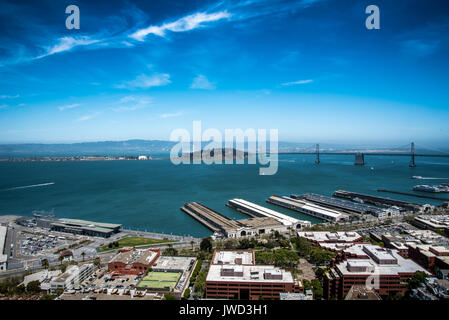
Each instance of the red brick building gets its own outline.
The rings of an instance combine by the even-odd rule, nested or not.
[[[110,261],[108,265],[108,269],[111,274],[128,275],[133,275],[144,274],[156,261],[160,255],[160,249],[147,249],[143,250],[139,249],[122,249],[119,254]]]
[[[386,249],[378,246],[367,244],[357,244],[352,247],[345,249],[335,260],[332,267],[325,277],[323,286],[325,298],[329,299],[333,297],[343,299],[354,285],[373,286],[375,291],[381,296],[385,297],[389,295],[398,293],[404,295],[407,287],[407,280],[417,271],[428,272],[413,261],[402,257],[396,250]]]

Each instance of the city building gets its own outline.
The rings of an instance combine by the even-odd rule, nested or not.
[[[363,241],[363,237],[356,232],[351,231],[341,232],[332,232],[324,231],[320,232],[314,231],[308,231],[304,232],[299,232],[297,233],[299,237],[305,238],[310,241],[316,243],[352,243],[359,242]]]
[[[75,265],[71,266],[62,274],[51,280],[50,285],[50,291],[54,294],[58,289],[65,291],[73,289],[78,287],[80,283],[90,276],[94,271],[94,264],[85,264],[80,266]]]
[[[215,251],[211,263],[206,280],[206,298],[231,299],[249,299],[253,300],[261,297],[265,299],[280,299],[280,293],[300,293],[304,291],[301,282],[293,277],[291,273],[273,266],[261,265],[255,265],[254,252],[248,251]]]
[[[121,250],[108,264],[108,269],[110,273],[120,275],[141,274],[145,274],[153,265],[160,256],[160,249],[137,249],[127,248]]]
[[[428,229],[434,231],[441,231],[445,233],[445,234],[449,236],[449,215],[420,215],[422,216],[415,217],[412,221],[411,223],[416,226],[422,229]]]
[[[313,300],[313,294],[297,293],[286,293],[282,292],[278,295],[280,296],[280,300]],[[309,291],[311,290],[306,290]]]
[[[422,244],[416,244],[410,243],[412,244],[408,244],[408,257],[412,259],[417,263],[428,270],[428,271],[433,272],[436,265],[436,257],[449,257],[449,248],[442,246],[437,246]]]
[[[0,224],[0,272],[2,271],[6,271],[7,269],[8,255],[7,248],[5,248],[6,239],[7,231],[7,227],[5,226],[1,226]]]
[[[407,287],[407,282],[415,272],[420,271],[430,275],[430,273],[410,259],[406,259],[399,254],[396,250],[383,248],[379,246],[370,244],[354,244],[354,245],[341,251],[336,258],[330,271],[325,274],[323,287],[325,298],[329,299],[333,297],[340,299],[344,298],[349,292],[352,286],[357,285],[368,286],[372,286],[380,296],[384,297],[398,293],[404,295]]]
[[[49,292],[51,288],[51,281],[52,279],[57,277],[62,273],[61,270],[56,270],[52,271],[48,270],[44,270],[25,276],[23,282],[20,284],[22,284],[26,287],[29,283],[35,281],[39,281],[40,285],[40,289],[45,292]]]
[[[353,285],[349,291],[345,298],[345,300],[382,300],[378,293],[374,290],[370,288],[368,288],[364,285]]]

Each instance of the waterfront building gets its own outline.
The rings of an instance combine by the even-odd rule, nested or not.
[[[253,217],[267,217],[272,218],[278,221],[284,225],[284,226],[289,227],[295,230],[300,229],[304,227],[311,227],[311,221],[300,220],[292,217],[264,207],[258,205],[242,199],[233,199],[228,201],[227,206],[228,206],[238,211]]]
[[[268,197],[267,202],[299,212],[313,217],[332,222],[340,222],[349,220],[349,215],[337,210],[324,207],[320,206],[315,203],[305,200],[294,199],[284,196],[280,197],[275,195]]]
[[[213,255],[206,280],[206,298],[233,299],[248,299],[255,300],[261,297],[265,299],[279,299],[281,293],[300,293],[304,291],[301,282],[293,277],[291,273],[277,267],[266,265],[256,265],[253,251],[215,251]]]
[[[92,236],[99,237],[109,237],[114,234],[119,232],[122,224],[117,224],[103,223],[88,221],[76,219],[63,219],[58,219],[50,224],[50,227],[52,231],[64,232],[82,235]]]
[[[253,217],[249,219],[235,220],[229,218],[216,211],[209,208],[200,203],[194,202],[188,202],[180,209],[201,223],[214,232],[214,238],[234,238],[249,237],[261,234],[265,234],[277,231],[283,233],[287,232],[289,228],[273,217],[262,216],[258,217]]]

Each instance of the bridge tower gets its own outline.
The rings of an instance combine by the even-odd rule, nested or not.
[[[316,144],[316,158],[315,163],[318,164],[320,163],[319,148],[319,144]]]
[[[357,165],[363,165],[365,164],[364,159],[364,154],[362,153],[356,153],[355,156],[355,160],[354,164]]]
[[[411,142],[411,158],[409,166],[411,167],[415,167],[416,166],[415,163],[415,147],[414,142]]]

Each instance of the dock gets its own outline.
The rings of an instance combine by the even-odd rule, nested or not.
[[[362,215],[369,214],[376,216],[380,216],[384,213],[384,209],[364,204],[357,203],[350,201],[317,194],[312,193],[308,193],[303,195],[296,195],[294,194],[290,195],[290,198],[300,200],[306,200],[317,204],[321,206],[336,210],[340,210],[346,213]]]
[[[280,222],[285,226],[291,227],[295,229],[301,229],[302,227],[311,226],[311,221],[300,220],[267,208],[258,205],[247,201],[242,199],[233,199],[228,201],[227,206],[228,206],[240,212],[248,215],[254,217],[267,217],[272,218]]]
[[[266,201],[268,202],[291,210],[317,218],[328,221],[337,222],[344,220],[349,220],[349,216],[343,212],[328,208],[320,206],[312,202],[305,200],[294,199],[284,196],[280,197],[274,195],[269,197]]]
[[[384,189],[379,189],[376,191],[381,192],[392,193],[416,197],[429,199],[445,201],[449,201],[449,198],[440,197],[436,196],[424,195],[406,192],[397,191]]]
[[[271,217],[253,217],[249,219],[235,220],[229,218],[213,210],[198,202],[188,202],[180,209],[214,232],[214,236],[218,237],[237,238],[249,236],[253,236],[257,234],[263,234],[276,231],[281,232],[288,232],[287,228],[277,220]]]
[[[195,219],[214,232],[221,233],[226,233],[228,229],[237,229],[244,226],[242,224],[223,215],[197,202],[188,202],[180,209]]]
[[[378,206],[385,206],[383,207],[396,206],[402,208],[406,210],[416,212],[422,210],[422,205],[415,203],[398,200],[387,198],[373,196],[359,193],[342,190],[339,190],[334,192],[333,196],[335,197],[352,200],[360,200],[366,203],[372,204]]]

